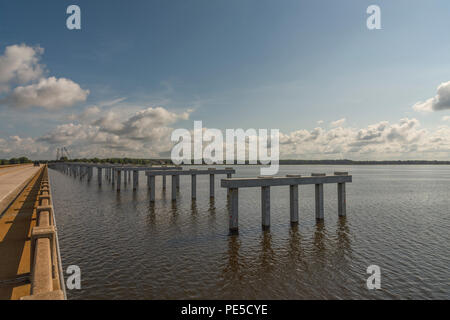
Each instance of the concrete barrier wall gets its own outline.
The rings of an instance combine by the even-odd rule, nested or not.
[[[36,226],[32,229],[31,236],[31,271],[32,275],[31,286],[31,295],[22,298],[22,300],[63,300],[66,298],[63,279],[61,269],[61,265],[53,207],[51,197],[50,185],[48,177],[48,169],[46,165],[42,170],[40,182],[40,186],[38,194],[38,206],[35,208],[36,212]]]

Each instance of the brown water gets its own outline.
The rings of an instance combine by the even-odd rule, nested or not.
[[[182,177],[179,199],[173,204],[170,197],[170,178],[165,193],[161,189],[161,177],[157,178],[156,204],[150,205],[145,176],[141,172],[139,189],[133,193],[128,184],[118,195],[106,181],[100,188],[95,178],[89,183],[50,169],[50,175],[64,269],[73,264],[78,265],[82,273],[82,289],[68,291],[68,299],[346,299],[409,299],[450,299],[450,166],[282,166],[279,174],[348,171],[353,175],[353,183],[347,185],[347,218],[338,218],[336,185],[325,185],[325,223],[316,224],[314,210],[314,186],[300,187],[300,222],[297,228],[291,228],[289,220],[289,187],[271,187],[271,231],[267,232],[261,230],[260,190],[256,188],[239,190],[239,236],[228,236],[228,220],[226,190],[220,187],[220,179],[216,179],[216,197],[214,201],[209,200],[209,176],[197,177],[197,201],[192,203],[190,197],[190,177]],[[373,263],[381,267],[381,290],[368,290],[366,286],[366,268]],[[259,176],[259,167],[237,167],[237,176]]]

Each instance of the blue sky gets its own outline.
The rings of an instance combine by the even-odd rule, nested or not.
[[[421,130],[428,130],[429,136],[450,122],[443,119],[450,114],[449,109],[424,113],[413,110],[412,105],[436,96],[437,86],[450,80],[450,43],[447,39],[450,26],[450,1],[363,1],[359,0],[321,1],[284,0],[280,1],[216,0],[166,1],[4,1],[0,2],[0,55],[7,46],[23,44],[44,49],[39,61],[45,68],[45,77],[68,78],[90,93],[85,100],[67,107],[49,110],[38,106],[16,108],[4,103],[0,107],[0,135],[5,141],[11,136],[38,138],[52,132],[56,126],[70,123],[65,116],[80,114],[90,106],[113,108],[126,118],[146,108],[159,106],[177,115],[191,109],[189,117],[170,124],[171,127],[192,127],[192,120],[203,120],[204,126],[218,128],[278,128],[287,135],[298,130],[312,131],[319,125],[328,130],[331,122],[345,118],[345,126],[357,132],[384,121],[393,125],[405,118],[418,120]],[[366,7],[375,3],[381,7],[382,30],[368,30],[366,26]],[[82,30],[66,29],[66,9],[72,3],[81,7]],[[46,140],[46,148],[55,148],[53,141]],[[120,101],[113,106],[107,106],[110,101]],[[397,153],[385,157],[400,157]],[[6,156],[17,151],[11,150]]]

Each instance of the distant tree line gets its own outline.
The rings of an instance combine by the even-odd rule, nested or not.
[[[0,159],[0,165],[17,164],[31,163],[32,161],[26,157],[21,157],[17,158],[12,158],[8,160],[9,159]]]
[[[450,165],[450,161],[426,160],[385,160],[379,161],[365,160],[359,161],[346,159],[314,160],[280,160],[279,165],[419,165],[424,164],[433,165]],[[128,158],[107,158],[101,159],[96,157],[94,158],[85,158],[69,159],[66,157],[61,157],[59,161],[76,162],[122,164],[147,165],[170,165],[174,163],[169,159],[150,159]],[[249,164],[248,159],[244,164]],[[237,160],[233,164],[238,165]],[[193,159],[191,163],[195,163]],[[202,164],[206,164],[204,160]]]
[[[96,157],[94,158],[85,158],[67,159],[67,157],[61,157],[58,162],[76,162],[95,163],[99,163],[122,164],[126,164],[145,165],[149,165],[156,164],[154,165],[172,164],[172,161],[169,159],[150,159],[128,158],[107,158],[101,159]]]

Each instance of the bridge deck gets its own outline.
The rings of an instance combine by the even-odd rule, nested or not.
[[[0,299],[18,299],[23,296],[30,294],[30,284],[29,280],[30,268],[30,238],[31,230],[35,224],[33,211],[36,201],[39,185],[37,182],[40,176],[36,174],[40,168],[31,166],[22,166],[15,170],[8,170],[8,172],[0,176],[0,197],[4,203],[9,200],[12,195],[16,197],[19,192],[18,196],[0,218]],[[8,169],[0,169],[0,174]]]
[[[0,215],[14,199],[18,194],[25,186],[28,181],[36,174],[40,167],[35,167],[31,165],[24,165],[2,168],[0,166]]]

